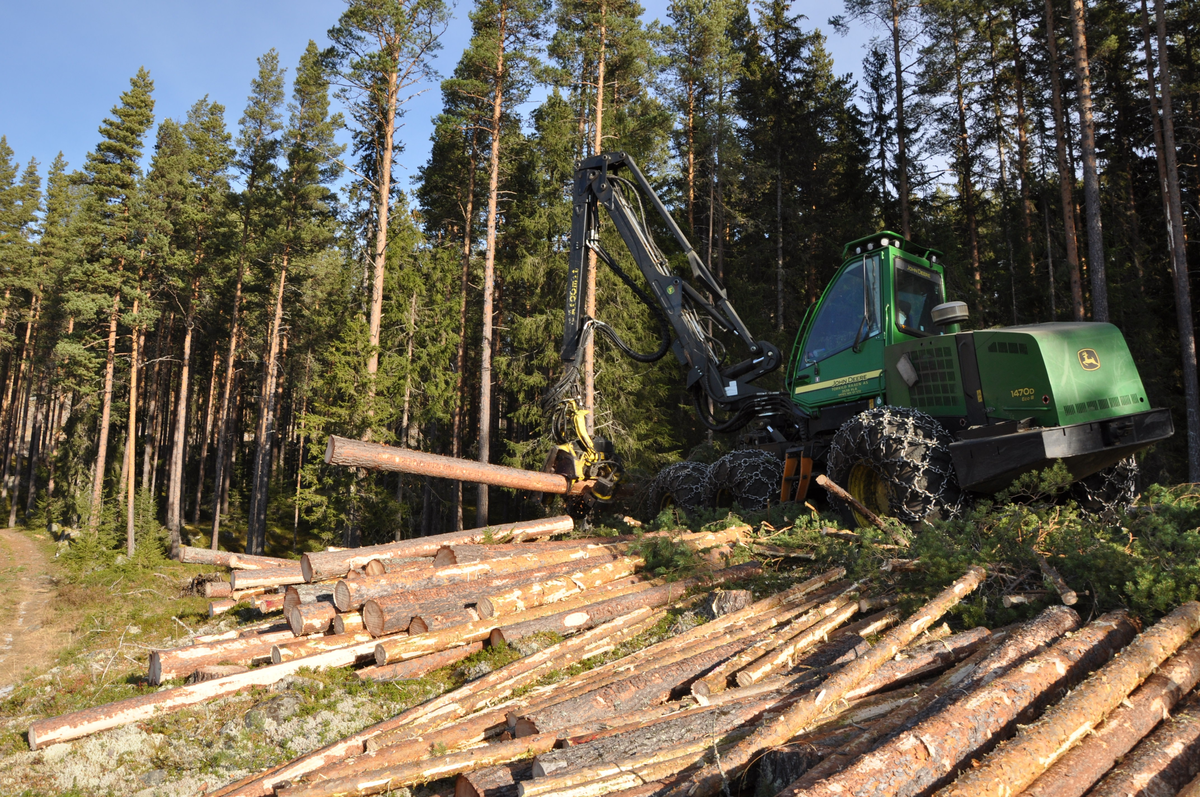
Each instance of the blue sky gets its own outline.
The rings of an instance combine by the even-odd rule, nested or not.
[[[0,73],[10,76],[0,83],[0,130],[21,163],[37,157],[42,175],[60,149],[73,169],[82,166],[86,154],[98,142],[98,128],[140,66],[148,67],[155,82],[156,119],[185,117],[187,109],[202,96],[225,105],[228,129],[235,132],[260,55],[274,46],[290,77],[310,37],[325,47],[325,33],[336,21],[345,5],[338,0],[206,0],[199,2],[128,0],[118,3],[89,0],[1,0],[0,19],[5,20],[0,38]],[[438,113],[441,96],[434,85],[409,105],[402,136],[407,150],[400,156],[400,182],[405,187],[429,154],[430,119]],[[452,70],[468,40],[470,0],[459,0],[435,65],[444,76]],[[829,36],[838,74],[859,71],[866,35]],[[827,30],[826,17],[842,11],[840,0],[822,3],[807,1],[793,4],[793,10],[810,18],[805,28],[815,24]],[[646,19],[665,18],[666,0],[645,0]]]

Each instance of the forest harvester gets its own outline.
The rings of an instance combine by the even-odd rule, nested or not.
[[[732,432],[749,426],[753,452],[726,455],[774,475],[773,500],[804,500],[812,479],[822,471],[873,512],[910,523],[954,513],[969,493],[996,493],[1022,474],[1062,461],[1074,479],[1097,486],[1100,500],[1117,499],[1126,488],[1133,453],[1174,433],[1168,409],[1152,409],[1122,333],[1108,323],[1050,323],[966,331],[967,305],[947,300],[940,252],[883,231],[846,244],[842,264],[816,303],[807,309],[786,364],[777,346],[753,336],[736,313],[724,287],[696,253],[651,185],[628,155],[610,151],[576,163],[563,356],[567,373],[547,399],[556,444],[544,468],[576,484],[591,482],[585,501],[611,499],[621,472],[609,442],[589,435],[579,390],[579,362],[590,335],[601,333],[636,361],[653,362],[671,351],[678,360],[701,423],[716,432]],[[660,326],[657,351],[635,352],[609,325],[582,312],[590,252],[610,267],[647,307]],[[737,469],[716,465],[707,476],[685,466],[680,481],[660,480],[651,501],[688,505],[711,500],[722,489],[740,498]],[[679,277],[652,237],[644,202],[652,206],[687,258],[692,278]],[[605,210],[645,280],[645,286],[626,273],[599,241],[600,208]],[[748,351],[745,359],[729,363],[715,329],[735,338]],[[755,382],[786,365],[783,390],[763,388]],[[850,521],[865,519],[831,496]]]

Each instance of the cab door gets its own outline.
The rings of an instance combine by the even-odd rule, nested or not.
[[[881,252],[873,252],[846,263],[828,286],[819,303],[802,341],[791,385],[792,399],[807,410],[880,396],[883,392],[884,314],[882,303],[883,258]]]

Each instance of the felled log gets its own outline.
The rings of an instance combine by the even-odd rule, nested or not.
[[[386,681],[418,678],[436,669],[456,663],[483,649],[483,642],[475,642],[428,655],[423,657],[381,666],[373,665],[357,670],[356,675],[363,680]]]
[[[735,672],[733,677],[739,686],[748,686],[776,673],[781,672],[791,667],[797,655],[828,639],[830,634],[858,611],[857,594],[828,605],[828,610],[817,616],[817,621],[809,626],[802,626],[793,636],[780,638],[777,645],[769,647],[768,651]]]
[[[623,557],[590,569],[552,579],[515,586],[510,589],[482,597],[478,601],[478,611],[483,618],[519,612],[533,607],[556,602],[576,593],[631,575],[645,563],[640,557]]]
[[[1026,797],[1080,797],[1120,760],[1163,719],[1169,716],[1176,703],[1200,682],[1200,637],[1186,645],[1144,682],[1125,702],[1106,717],[1104,723],[1082,739],[1023,792]]]
[[[149,656],[148,682],[153,685],[159,685],[165,681],[187,676],[199,668],[222,664],[252,665],[269,661],[271,646],[281,641],[289,641],[296,638],[289,629],[280,631],[268,632],[245,638],[236,638],[166,650],[153,650]]]
[[[707,766],[674,791],[686,790],[689,794],[713,795],[719,791],[727,773],[731,775],[740,774],[759,750],[783,743],[803,729],[833,703],[865,679],[921,633],[929,628],[943,614],[982,583],[985,573],[982,568],[974,567],[912,616],[890,631],[865,655],[845,665],[838,673],[826,680],[820,689],[800,701],[777,719],[760,727],[754,734],[736,745],[723,758],[721,767]]]
[[[412,618],[420,611],[438,612],[459,609],[462,605],[457,597],[443,597],[438,600],[415,601],[407,593],[397,593],[369,600],[363,606],[360,614],[363,619],[364,629],[376,636],[380,636],[408,631]]]
[[[1023,727],[1014,738],[997,749],[983,761],[981,766],[965,774],[945,791],[946,797],[965,797],[995,793],[1000,788],[1020,791],[1029,785],[1074,743],[1092,730],[1162,663],[1200,629],[1200,603],[1190,602],[1180,606],[1135,639],[1110,662],[1045,713],[1036,723]]]
[[[1015,593],[1002,596],[1002,604],[1004,608],[1011,608],[1012,606],[1026,604],[1045,599],[1051,592],[1044,590],[1030,591],[1022,593]]]
[[[333,630],[335,634],[356,633],[365,629],[364,622],[361,613],[355,612],[348,613],[338,613],[334,618],[332,625]]]
[[[232,587],[229,581],[209,581],[204,583],[203,588],[203,596],[211,599],[216,598],[228,597],[232,592]]]
[[[846,692],[844,699],[850,700],[863,697],[885,689],[891,689],[923,679],[967,658],[983,646],[992,634],[987,628],[979,627],[903,651],[894,659],[885,663],[870,677],[866,679],[857,687]]]
[[[1044,649],[1061,635],[1078,628],[1079,616],[1071,609],[1060,605],[1046,609],[1039,615],[1016,628],[994,632],[988,641],[992,642],[925,688],[918,697],[877,724],[844,749],[830,756],[788,787],[788,793],[798,793],[840,770],[859,756],[869,752],[882,742],[939,711],[952,700],[990,682],[1016,664]]]
[[[288,586],[284,594],[284,601],[283,608],[285,613],[295,606],[305,603],[311,603],[319,601],[333,603],[334,582],[323,582],[315,584],[307,584],[303,583]]]
[[[373,638],[370,634],[362,632],[355,634],[317,634],[305,638],[278,642],[271,648],[270,659],[273,664],[278,664],[311,655],[315,653],[328,651],[358,643],[367,642]]]
[[[1200,775],[1180,790],[1176,797],[1200,797]]]
[[[258,569],[279,567],[294,561],[280,558],[233,553],[224,551],[213,551],[209,549],[186,546],[180,546],[179,553],[179,561],[186,563],[213,565],[242,569]]]
[[[253,602],[254,608],[261,614],[269,614],[278,611],[282,611],[284,607],[285,596],[281,595],[263,595],[254,597]]]
[[[876,783],[879,795],[922,795],[948,781],[965,762],[985,753],[1016,730],[1018,723],[1027,722],[1064,688],[1069,688],[1131,639],[1136,631],[1125,613],[1113,613],[1096,620],[1072,636],[1060,640],[1049,649],[992,681],[989,685],[967,693],[910,730],[905,731],[837,773],[801,791],[790,787],[782,793],[791,797],[852,793],[866,782]]]
[[[868,519],[870,523],[880,530],[888,530],[881,518],[870,510],[843,488],[823,474],[816,477],[817,484],[836,497],[849,505],[859,514]]]
[[[1134,794],[1144,797],[1172,797],[1200,772],[1200,693],[1193,693],[1184,705],[1134,748],[1135,749],[1088,794],[1097,797],[1123,797]]]
[[[191,673],[186,679],[186,683],[195,683],[212,680],[249,671],[248,667],[240,665],[210,665],[199,668]]]
[[[340,551],[307,553],[301,557],[302,571],[307,582],[343,577],[353,568],[363,566],[373,559],[390,557],[433,556],[442,545],[455,543],[482,542],[489,538],[499,540],[510,539],[514,541],[544,537],[571,531],[575,523],[568,515],[430,536],[397,542]]]
[[[159,715],[236,693],[257,686],[271,685],[305,667],[316,669],[349,666],[371,655],[375,642],[366,642],[274,665],[270,665],[210,681],[182,686],[128,698],[104,705],[35,721],[29,725],[28,738],[31,751],[51,744],[66,741],[133,722],[143,721]]]
[[[233,591],[263,587],[274,587],[278,586],[303,583],[303,576],[298,566],[293,563],[288,565],[279,567],[254,570],[239,570],[231,572],[231,583]]]
[[[210,601],[208,609],[209,617],[214,617],[218,615],[229,611],[244,601],[256,597],[265,593],[266,587],[260,587],[231,593],[228,598],[221,598]]]
[[[298,637],[327,631],[337,613],[336,607],[324,602],[315,602],[295,606],[286,615],[286,619],[294,635]]]
[[[751,577],[761,573],[761,564],[752,562],[703,575],[694,576],[680,581],[651,588],[632,594],[574,607],[526,621],[512,624],[504,623],[490,634],[491,643],[509,642],[534,633],[547,632],[566,634],[587,628],[641,606],[652,607],[663,606],[678,598],[693,587],[718,585]],[[571,602],[566,601],[537,609],[554,608]]]
[[[1038,562],[1041,572],[1059,594],[1063,603],[1068,606],[1074,605],[1078,600],[1077,594],[1070,587],[1054,567],[1040,554],[1035,552],[1035,557]]]
[[[599,537],[552,541],[538,541],[521,543],[444,545],[432,556],[432,564],[437,568],[468,564],[524,554],[535,554],[549,551],[576,550],[596,547],[609,549],[635,541],[637,537],[628,535],[619,537]]]
[[[390,573],[352,581],[343,579],[335,584],[334,603],[340,611],[352,611],[360,608],[369,600],[397,594],[413,594],[414,600],[426,600],[463,595],[466,588],[473,596],[482,596],[512,585],[530,583],[572,573],[580,568],[577,562],[567,561],[505,572],[491,572],[473,565],[429,571],[418,578],[408,572]],[[602,556],[613,558],[609,552],[602,551]]]
[[[322,797],[332,795],[372,795],[407,785],[427,782],[481,768],[488,767],[526,758],[553,747],[555,738],[551,733],[541,737],[528,737],[524,739],[490,744],[464,751],[429,758],[406,764],[369,771],[357,776],[348,776],[298,785],[278,790],[276,794],[282,797]]]
[[[518,797],[518,783],[529,779],[533,764],[528,761],[522,761],[463,773],[458,775],[455,786],[455,797]]]
[[[433,614],[425,614],[413,616],[409,624],[409,634],[420,634],[449,628],[480,620],[479,612],[472,608],[462,608]]]

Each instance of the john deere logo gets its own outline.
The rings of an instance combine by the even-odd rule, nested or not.
[[[1093,371],[1099,369],[1101,365],[1098,355],[1094,349],[1086,348],[1078,351],[1078,359],[1081,366],[1085,371]]]

